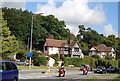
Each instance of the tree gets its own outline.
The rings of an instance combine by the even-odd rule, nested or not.
[[[56,18],[52,15],[45,16],[39,15],[33,17],[33,49],[39,50],[43,50],[43,46],[46,38],[51,34],[54,35],[54,38],[57,39],[67,40],[69,37],[69,31],[67,29],[64,21],[61,21]],[[28,43],[28,39],[30,39],[31,22],[33,13],[26,10],[22,11],[21,9],[17,10],[19,9],[9,8],[2,8],[2,11],[5,13],[3,17],[4,17],[5,21],[6,19],[8,23],[7,25],[10,29],[12,35],[16,35],[14,36],[21,42],[23,43],[20,43],[22,47],[26,46],[27,48]]]
[[[7,20],[6,22],[2,16],[2,12],[0,12],[0,21],[1,19],[0,23],[0,27],[2,30],[1,39],[2,37],[2,43],[1,41],[2,45],[2,51],[1,49],[2,55],[3,60],[4,59],[10,55],[15,55],[17,53],[18,47],[18,41],[17,41],[15,36],[13,35],[11,35],[11,31],[10,31],[8,26],[7,28]]]
[[[103,37],[99,34],[97,33],[99,32],[95,32],[97,31],[90,29],[92,28],[87,28],[87,29],[83,26],[85,25],[79,25],[79,29],[78,33],[77,38],[82,48],[84,54],[88,55],[89,51],[89,47],[90,49],[92,45],[97,44],[101,44],[102,42]],[[80,37],[83,36],[83,38]]]
[[[80,43],[82,51],[85,55],[88,55],[89,51],[88,45],[86,43],[82,42]]]

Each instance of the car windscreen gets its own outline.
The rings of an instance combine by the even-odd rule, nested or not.
[[[19,61],[22,62],[26,62],[24,61]]]
[[[105,67],[96,67],[99,69],[103,69]]]
[[[116,67],[110,67],[110,69],[114,69]]]

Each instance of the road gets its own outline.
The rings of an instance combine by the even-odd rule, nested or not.
[[[45,70],[38,70],[24,71],[20,71],[19,77],[20,81],[32,81],[30,80],[34,81],[38,80],[39,81],[44,80],[48,80],[48,79],[52,81],[53,80],[61,81],[62,78],[62,81],[64,80],[67,81],[84,79],[97,76],[102,75],[104,74],[93,74],[95,73],[91,71],[87,74],[89,75],[82,75],[82,71],[76,70],[72,70],[68,69],[67,71],[66,69],[66,76],[64,77],[58,77],[58,73],[57,70],[54,70],[49,73],[50,72],[44,73],[41,72]]]

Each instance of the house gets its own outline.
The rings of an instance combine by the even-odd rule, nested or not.
[[[115,51],[113,47],[107,47],[107,46],[103,44],[99,44],[101,45],[93,46],[90,50],[89,56],[91,56],[95,54],[99,55],[101,59],[102,57],[103,59],[107,56],[109,55],[113,57],[113,58],[117,58],[116,57]]]
[[[68,56],[70,52],[70,56],[73,57],[78,57],[83,58],[84,56],[81,50],[80,45],[76,42],[78,41],[75,41],[71,40],[69,45],[68,42],[69,41],[63,40],[58,40],[51,38],[47,38],[45,43],[44,46],[44,53],[47,53],[48,55],[55,54],[63,55],[64,56]],[[70,47],[70,51],[69,53],[69,49]]]

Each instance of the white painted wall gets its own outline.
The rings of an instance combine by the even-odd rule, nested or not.
[[[82,51],[78,45],[77,43],[76,43],[73,48],[72,51],[74,51],[74,47],[78,47],[79,48],[79,52],[83,52]]]
[[[53,67],[54,63],[55,65],[55,60],[54,59],[50,57],[49,62],[48,60],[48,65],[51,67]]]
[[[92,50],[96,51],[97,50],[93,47],[89,50],[93,51]]]
[[[49,53],[48,51],[49,55],[59,53],[59,48],[53,47],[49,47]]]

